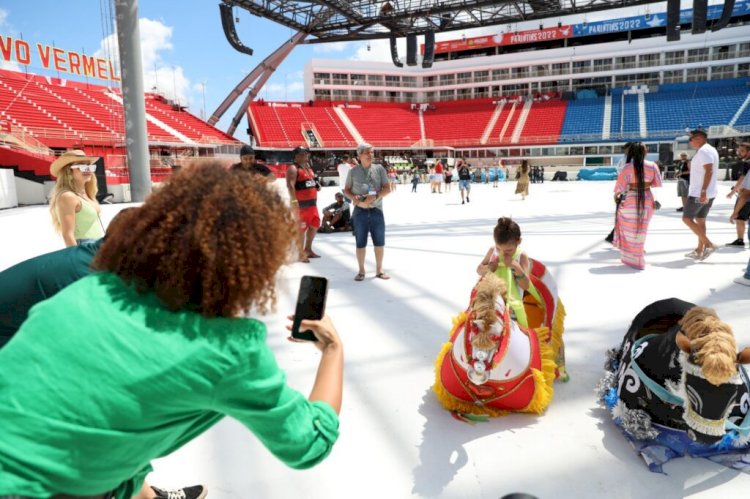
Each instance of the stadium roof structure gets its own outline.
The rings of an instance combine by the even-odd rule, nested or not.
[[[460,30],[485,26],[500,25],[538,19],[557,18],[562,16],[659,2],[652,0],[432,0],[223,0],[224,4],[237,7],[308,35],[304,42],[309,44],[330,42],[387,38],[393,35],[398,36]]]

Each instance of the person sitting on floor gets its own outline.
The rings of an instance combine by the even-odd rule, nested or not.
[[[337,192],[335,195],[335,202],[329,205],[322,210],[323,219],[320,231],[325,233],[351,231],[352,229],[350,221],[350,211],[349,204],[345,201],[343,193]]]

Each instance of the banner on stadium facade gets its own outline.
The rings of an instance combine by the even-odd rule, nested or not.
[[[666,12],[645,15],[577,24],[573,25],[573,37],[607,34],[660,27],[666,27],[667,21]],[[736,0],[732,16],[737,16],[750,14],[750,0]],[[708,5],[707,20],[720,19],[724,4]],[[693,9],[682,9],[680,13],[680,24],[692,24]]]
[[[462,39],[435,42],[435,54],[445,53],[521,44],[527,44],[574,37],[598,35],[661,27],[666,27],[666,12],[645,15],[576,24],[549,28],[529,30],[512,33],[502,33]],[[736,0],[732,16],[750,15],[750,0]],[[720,19],[723,8],[723,4],[708,5],[707,20]],[[680,13],[680,24],[688,24],[692,22],[693,9],[683,9]],[[419,48],[424,55],[424,43]]]
[[[13,62],[28,66],[39,66],[45,69],[51,69],[66,73],[111,81],[120,82],[120,77],[115,70],[112,60],[87,55],[39,43],[32,44],[24,40],[0,34],[0,60],[7,62]]]
[[[571,26],[565,25],[564,26],[532,30],[528,30],[510,33],[500,33],[493,35],[488,35],[457,40],[444,41],[435,43],[435,54],[444,53],[512,45],[542,42],[567,38],[571,37]],[[422,54],[424,54],[424,43],[420,48]]]

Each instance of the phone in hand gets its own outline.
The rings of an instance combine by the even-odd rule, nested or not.
[[[291,334],[293,338],[308,341],[318,341],[311,330],[300,331],[300,324],[303,319],[321,320],[324,315],[327,295],[328,282],[326,278],[314,276],[303,276],[301,280],[297,300]]]

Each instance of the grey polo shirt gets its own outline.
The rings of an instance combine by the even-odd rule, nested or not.
[[[370,168],[365,168],[360,164],[350,170],[346,179],[346,187],[350,189],[355,196],[366,195],[372,188],[378,195],[383,188],[388,185],[388,180],[386,171],[380,164],[372,164]],[[374,202],[371,206],[382,210],[382,198]]]

